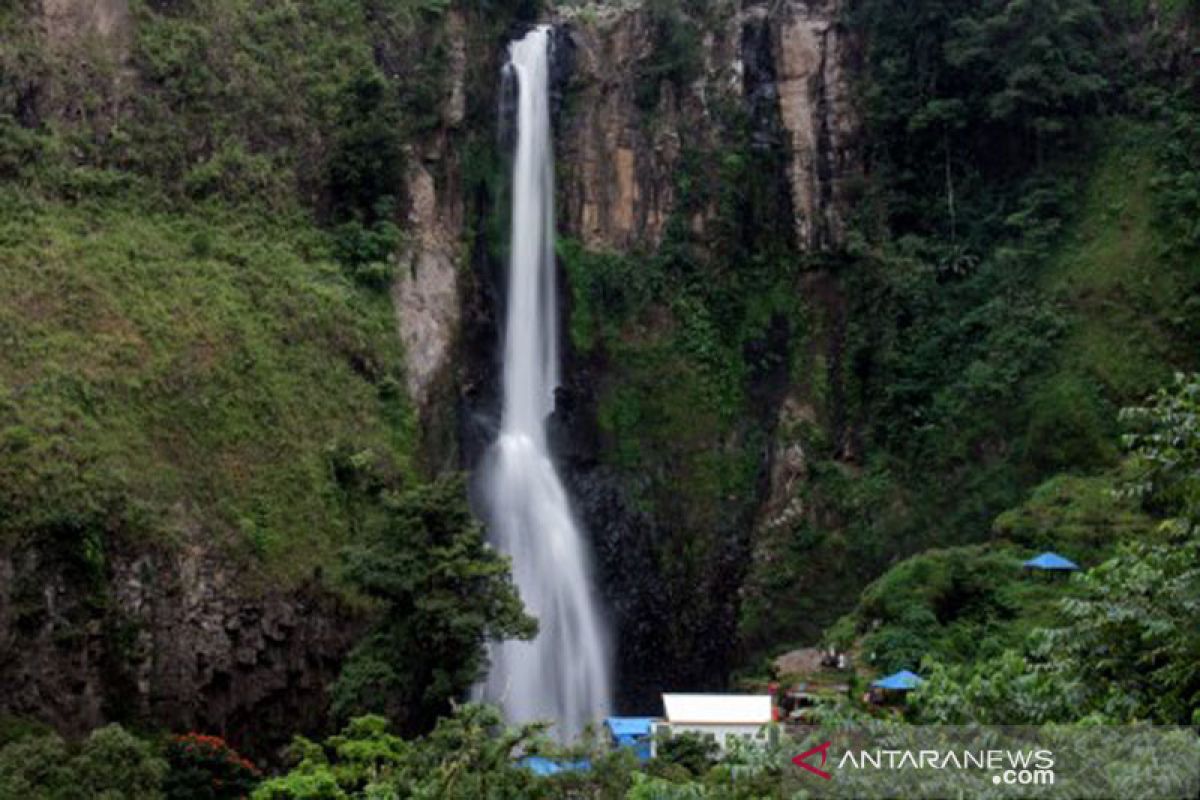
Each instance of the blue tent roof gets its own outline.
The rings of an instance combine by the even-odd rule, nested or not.
[[[1023,563],[1025,567],[1046,570],[1060,570],[1071,571],[1081,569],[1078,565],[1062,556],[1052,552],[1046,552]]]
[[[632,737],[649,736],[654,718],[646,717],[609,717],[604,722],[613,737]]]
[[[923,679],[919,676],[907,670],[903,670],[875,681],[871,685],[877,688],[892,690],[908,690],[913,689],[923,683]]]
[[[579,771],[586,771],[591,769],[590,761],[586,759],[575,761],[558,761],[541,756],[530,756],[521,760],[520,764],[539,776],[549,776],[564,772]]]

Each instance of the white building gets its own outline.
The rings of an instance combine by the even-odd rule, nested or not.
[[[663,694],[665,719],[655,722],[650,755],[656,755],[656,741],[661,735],[672,736],[685,733],[693,733],[712,737],[723,752],[735,737],[765,743],[773,730],[772,699],[769,695],[708,694]]]

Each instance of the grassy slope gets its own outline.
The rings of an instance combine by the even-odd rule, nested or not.
[[[1153,185],[1156,169],[1154,158],[1155,132],[1134,125],[1119,125],[1102,152],[1084,195],[1080,216],[1044,277],[1043,287],[1061,300],[1071,312],[1075,323],[1061,349],[1059,369],[1098,380],[1112,397],[1128,401],[1169,380],[1172,366],[1189,357],[1179,341],[1180,309],[1177,304],[1188,288],[1183,272],[1164,259],[1162,235],[1154,222]]]
[[[260,555],[272,576],[299,577],[318,564],[349,534],[332,468],[334,452],[370,452],[404,471],[413,425],[396,381],[402,367],[388,298],[353,287],[323,255],[324,239],[305,223],[276,220],[214,207],[183,213],[162,212],[132,200],[94,200],[74,205],[45,201],[10,187],[0,192],[0,338],[6,352],[0,363],[0,537],[66,533],[91,540],[110,531],[169,538],[189,531]]]

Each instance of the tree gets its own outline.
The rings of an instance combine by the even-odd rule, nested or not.
[[[536,786],[534,776],[518,764],[516,755],[533,745],[540,727],[506,728],[495,708],[465,704],[441,720],[428,736],[408,742],[388,732],[386,720],[375,715],[353,719],[340,734],[320,745],[298,736],[291,749],[300,761],[291,772],[262,784],[253,794],[254,800],[334,800],[354,798],[427,798],[431,800],[457,800],[546,796],[546,786]]]
[[[916,718],[928,722],[976,721],[1011,724],[1073,721],[1088,715],[1119,723],[1137,720],[1184,725],[1200,723],[1200,508],[1200,376],[1177,375],[1174,386],[1157,392],[1142,406],[1122,410],[1121,418],[1136,427],[1125,439],[1139,476],[1124,490],[1167,518],[1160,528],[1165,540],[1124,542],[1113,558],[1075,577],[1075,596],[1060,601],[1064,624],[1032,635],[1025,654],[1010,652],[997,659],[953,670],[929,665],[933,678],[913,696]]]
[[[170,767],[164,786],[168,800],[235,800],[246,797],[259,781],[259,771],[255,766],[235,751],[220,737],[202,735],[194,732],[172,738],[166,745],[165,754]]]
[[[83,796],[100,800],[157,800],[163,797],[161,786],[168,769],[167,764],[157,754],[152,744],[135,736],[116,724],[110,724],[91,733],[72,762],[72,767]]]
[[[1051,632],[1047,644],[1067,657],[1092,688],[1092,706],[1119,720],[1142,718],[1162,723],[1193,724],[1200,722],[1200,565],[1200,375],[1176,375],[1174,385],[1157,391],[1144,405],[1122,410],[1121,418],[1135,429],[1124,438],[1139,474],[1128,486],[1125,493],[1142,499],[1150,509],[1168,516],[1162,526],[1167,542],[1131,542],[1124,544],[1116,557],[1080,576],[1083,591],[1080,597],[1064,601],[1063,608],[1070,622],[1065,628]]]
[[[1109,82],[1104,72],[1106,38],[1098,5],[1092,0],[916,0],[900,4],[886,0],[852,0],[850,21],[866,41],[863,82],[870,157],[889,180],[889,215],[899,232],[941,230],[955,239],[989,219],[997,187],[1012,177],[1021,177],[1079,128],[1072,123],[1096,107]]]
[[[164,797],[161,786],[168,765],[155,754],[151,744],[134,736],[115,723],[92,732],[73,756],[61,738],[55,734],[24,739],[0,749],[0,797],[28,800],[160,800]]]
[[[1195,724],[1200,722],[1200,584],[1200,541],[1194,539],[1175,545],[1132,543],[1125,545],[1117,556],[1081,576],[1082,597],[1062,601],[1069,622],[1065,627],[1048,632],[1042,654],[1046,659],[1057,658],[1076,674],[1087,692],[1087,706],[1120,723],[1141,718],[1164,724]]]
[[[945,44],[948,64],[973,76],[985,87],[981,105],[988,118],[1032,135],[1040,148],[1042,139],[1055,137],[1067,130],[1070,119],[1089,109],[1108,84],[1100,70],[1102,52],[1096,45],[1103,40],[1100,11],[1092,0],[1008,0],[981,4],[984,14],[963,17],[954,23],[954,35]]]
[[[1120,418],[1134,429],[1124,437],[1124,444],[1132,451],[1139,478],[1126,486],[1126,494],[1140,499],[1153,509],[1172,517],[1171,523],[1181,534],[1194,533],[1200,521],[1200,374],[1176,374],[1173,387],[1160,389],[1142,406],[1123,409]]]
[[[334,689],[334,712],[343,718],[366,712],[385,714],[409,731],[427,730],[438,716],[449,710],[451,700],[462,695],[481,675],[486,660],[484,647],[487,640],[510,637],[531,638],[536,632],[536,622],[526,614],[510,577],[508,560],[490,548],[467,505],[464,480],[459,476],[437,480],[385,500],[389,509],[373,542],[345,551],[346,575],[351,584],[383,606],[380,618],[364,640],[354,649]]]
[[[921,724],[954,725],[973,723],[997,725],[1040,725],[1048,722],[1072,720],[1079,715],[1080,687],[1071,677],[1053,666],[1038,662],[1015,650],[1009,650],[991,659],[953,667],[928,659],[921,667],[927,681],[909,697],[910,716]]]

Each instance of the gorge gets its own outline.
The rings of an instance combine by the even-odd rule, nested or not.
[[[293,735],[316,740],[378,714],[411,755],[453,739],[472,767],[414,766],[411,775],[493,775],[471,736],[501,726],[466,700],[494,703],[511,724],[550,718],[564,740],[605,714],[658,714],[662,691],[759,691],[780,680],[779,655],[833,647],[854,656],[837,713],[860,714],[866,682],[901,668],[938,676],[932,702],[906,711],[914,722],[1071,722],[1084,715],[1188,725],[1195,698],[1189,632],[1192,487],[1141,438],[1186,414],[1200,328],[1197,6],[1188,0],[711,0],[313,0],[17,0],[0,8],[0,749],[58,732],[70,753],[110,722],[141,734],[217,733],[262,768],[282,774]],[[1051,549],[1092,570],[1075,582],[1031,583],[1016,564]],[[1120,631],[1087,611],[1142,601]],[[1139,679],[1135,629],[1163,656]],[[1117,688],[1127,706],[1088,690],[1094,670]],[[1029,643],[1057,630],[1056,661]],[[10,785],[12,758],[0,758],[0,797]],[[522,605],[541,630],[526,641]],[[1184,434],[1174,464],[1191,464]],[[1129,591],[1136,569],[1156,577]]]

